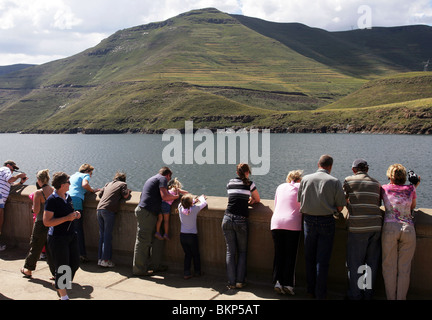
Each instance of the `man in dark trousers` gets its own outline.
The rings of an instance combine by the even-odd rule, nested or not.
[[[330,175],[333,164],[333,158],[328,155],[322,155],[318,162],[318,169],[315,173],[304,176],[300,184],[298,192],[298,200],[301,206],[300,210],[304,218],[304,245],[306,264],[306,270],[307,292],[309,296],[319,299],[326,299],[327,291],[327,279],[335,232],[335,215],[338,215],[346,204],[345,196],[343,191],[341,182],[336,178]]]
[[[171,179],[172,173],[168,167],[164,167],[159,170],[159,173],[147,180],[143,187],[139,203],[135,210],[135,214],[137,218],[137,233],[134,251],[133,266],[133,275],[138,276],[143,276],[150,275],[158,271],[164,271],[161,262],[164,242],[154,237],[156,229],[156,224],[158,215],[161,211],[162,200],[168,201],[177,199],[179,195],[172,195],[168,193],[167,187],[168,181]]]
[[[368,175],[368,171],[369,167],[367,161],[363,159],[356,159],[352,165],[353,175],[346,177],[343,186],[347,200],[348,217],[347,218],[348,228],[347,251],[347,263],[349,283],[348,298],[354,300],[364,299],[368,300],[372,299],[373,293],[373,288],[378,271],[380,262],[381,248],[381,229],[383,221],[383,214],[380,208],[381,202],[381,184],[376,180]],[[365,277],[365,279],[360,279],[360,277]]]

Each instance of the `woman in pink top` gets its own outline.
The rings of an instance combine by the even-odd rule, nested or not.
[[[407,174],[406,169],[400,164],[394,164],[388,168],[387,173],[390,183],[382,186],[382,197],[385,208],[384,224],[382,230],[382,263],[383,275],[387,299],[392,300],[405,300],[409,286],[410,280],[411,262],[414,255],[416,244],[416,235],[413,220],[412,212],[416,205],[416,188],[420,181],[415,185],[405,185]]]
[[[295,269],[299,239],[302,228],[302,216],[300,212],[300,204],[297,200],[297,194],[303,171],[301,170],[290,171],[287,177],[286,182],[278,186],[275,196],[275,206],[273,215],[271,219],[271,231],[275,249],[273,272],[273,280],[275,291],[281,294],[289,294],[294,295]]]

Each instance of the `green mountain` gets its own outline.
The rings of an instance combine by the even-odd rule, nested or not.
[[[398,73],[421,70],[432,49],[431,38],[432,28],[420,26],[393,28],[382,28],[334,33],[297,24],[280,24],[242,16],[225,14],[213,8],[191,11],[165,21],[135,27],[118,31],[95,47],[70,57],[0,76],[0,132],[75,132],[96,133],[119,132],[160,132],[168,128],[184,128],[184,120],[193,120],[196,128],[258,127],[271,128],[276,131],[315,132],[342,131],[348,128],[370,129],[369,125],[361,126],[368,113],[357,121],[358,112],[350,116],[355,105],[336,104],[381,76],[392,76]],[[421,129],[423,133],[429,133],[427,125]]]
[[[21,70],[35,65],[29,64],[13,64],[15,65],[4,66],[0,66],[0,75],[3,75]]]

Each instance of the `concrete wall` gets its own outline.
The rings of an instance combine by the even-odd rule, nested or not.
[[[272,272],[274,248],[270,230],[270,223],[273,207],[273,200],[263,200],[261,204],[257,205],[250,209],[250,230],[248,256],[248,280],[268,281],[270,286]],[[228,199],[224,197],[208,197],[208,207],[199,214],[198,227],[203,273],[225,274],[225,243],[221,227],[221,223]],[[418,209],[416,219],[417,247],[412,266],[411,285],[408,298],[432,298],[432,274],[429,269],[432,264],[432,209]],[[6,205],[5,221],[3,233],[8,245],[27,246],[32,230],[31,200],[27,196],[37,189],[33,186],[24,186],[13,189]],[[139,200],[140,192],[133,192],[131,198],[123,203],[119,212],[116,217],[115,228],[113,235],[113,260],[118,263],[132,264],[133,252],[136,234],[136,221],[134,210]],[[337,228],[330,268],[329,279],[329,290],[345,291],[346,281],[345,254],[346,246],[346,232],[344,219],[338,219]],[[98,232],[98,226],[96,216],[97,198],[93,194],[86,197],[83,217],[87,247],[90,259],[97,260]],[[180,225],[178,215],[173,213],[170,220],[170,229],[171,241],[166,241],[165,250],[165,263],[174,269],[182,270],[184,254],[179,241],[179,236]],[[305,280],[303,246],[301,238],[298,257],[296,278],[298,286],[305,286]],[[381,276],[375,287],[378,295],[385,298],[383,282]]]

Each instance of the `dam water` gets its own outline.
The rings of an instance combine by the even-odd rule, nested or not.
[[[89,163],[95,167],[91,182],[91,187],[98,188],[111,181],[117,170],[126,172],[128,188],[139,192],[145,180],[156,173],[163,166],[168,165],[173,171],[173,177],[178,177],[185,189],[194,194],[203,194],[217,196],[226,196],[226,184],[230,178],[235,176],[235,164],[229,164],[216,161],[212,164],[200,164],[195,161],[191,163],[165,163],[162,155],[169,142],[163,140],[161,134],[151,134],[86,135],[82,134],[65,135],[61,134],[57,135],[21,134],[0,134],[2,143],[0,163],[12,159],[29,177],[27,184],[34,184],[36,172],[42,169],[49,169],[52,174],[57,171],[63,171],[69,174],[75,173],[82,163]],[[277,186],[284,182],[288,171],[296,169],[303,169],[305,174],[314,172],[317,168],[317,162],[321,154],[330,154],[334,159],[332,175],[343,181],[345,177],[352,174],[351,165],[355,158],[365,158],[370,166],[369,173],[383,184],[387,184],[386,171],[388,166],[394,163],[401,163],[408,169],[414,170],[421,178],[421,183],[417,191],[417,208],[432,208],[432,173],[430,161],[432,160],[432,136],[422,135],[352,134],[270,134],[269,163],[268,173],[261,175],[254,175],[254,168],[262,167],[263,163],[252,164],[252,179],[256,184],[262,198],[273,199]],[[180,149],[184,160],[188,151],[184,146]],[[240,159],[240,142],[237,143],[237,159]],[[215,160],[220,151],[215,148]],[[195,141],[194,148],[201,144]]]

